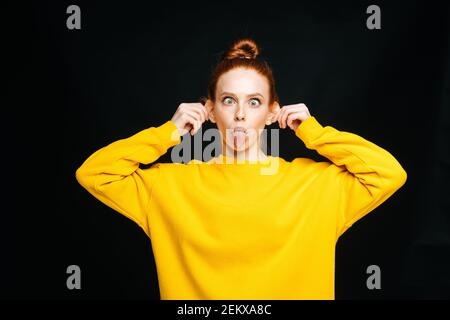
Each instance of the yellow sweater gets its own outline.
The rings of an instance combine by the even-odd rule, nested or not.
[[[170,163],[155,163],[145,169],[139,168],[139,163],[152,164],[171,147],[181,142],[176,126],[171,120],[157,127],[150,127],[128,138],[115,141],[92,154],[76,172],[77,181],[96,198],[137,223],[150,238],[157,269],[161,299],[334,299],[335,245],[340,235],[356,221],[381,204],[406,182],[407,174],[395,158],[387,151],[355,134],[337,130],[329,125],[324,127],[312,116],[300,124],[295,132],[307,148],[315,150],[331,161],[316,161],[306,158],[297,158],[290,162],[278,157],[270,156],[263,162],[223,163],[229,158],[222,155],[206,162],[191,160],[188,164]]]

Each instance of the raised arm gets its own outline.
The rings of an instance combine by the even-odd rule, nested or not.
[[[206,108],[200,103],[181,103],[171,119],[158,127],[151,127],[141,131],[130,137],[116,141],[102,148],[91,155],[76,171],[76,178],[81,185],[95,197],[104,203],[137,223],[146,233],[150,238],[150,228],[147,213],[147,208],[152,196],[152,189],[158,181],[159,174],[161,169],[158,163],[153,164],[150,168],[140,169],[138,164],[151,164],[167,152],[169,148],[181,142],[181,136],[188,132],[194,136],[208,116]]]
[[[94,152],[76,171],[76,179],[86,190],[103,203],[121,213],[135,222],[150,236],[146,209],[150,199],[152,188],[157,182],[160,168],[157,163],[146,169],[139,168],[139,164],[150,164],[166,153],[169,148],[179,143],[181,139],[179,132],[173,121],[168,121],[158,127],[151,127],[143,130],[130,137],[116,141]]]
[[[343,210],[341,210],[338,219],[337,235],[339,236],[343,233],[355,222],[381,204],[403,185],[407,179],[407,173],[393,156],[386,150],[355,134],[338,130],[330,126],[323,126],[311,115],[296,128],[295,133],[305,144],[308,149],[312,149],[327,158],[339,168],[336,179],[342,187]]]

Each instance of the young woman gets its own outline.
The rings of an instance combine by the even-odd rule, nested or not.
[[[267,63],[258,58],[259,48],[252,39],[239,39],[225,53],[213,72],[208,89],[208,97],[204,103],[182,103],[170,120],[158,126],[147,128],[130,137],[113,142],[92,154],[77,170],[76,177],[79,183],[96,198],[137,223],[150,238],[157,268],[161,299],[334,299],[335,245],[338,239],[351,225],[381,204],[406,182],[407,174],[400,164],[389,152],[357,135],[321,125],[303,103],[280,107],[271,70]],[[222,139],[222,154],[207,161],[192,160],[188,163],[157,163],[158,158],[180,142],[185,133],[195,134],[207,119],[216,124]],[[307,158],[297,158],[290,162],[278,157],[267,155],[261,150],[259,131],[277,121],[280,128],[290,128],[305,145],[330,160],[318,162]],[[139,164],[152,164],[146,169],[139,168]]]

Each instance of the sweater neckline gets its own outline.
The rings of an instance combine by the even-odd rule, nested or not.
[[[260,166],[265,166],[269,164],[274,160],[276,160],[280,158],[278,157],[274,157],[270,155],[266,155],[266,159],[262,160],[251,160],[247,159],[243,160],[237,160],[230,156],[227,156],[222,154],[218,156],[213,158],[208,161],[209,164],[222,165],[237,167]]]

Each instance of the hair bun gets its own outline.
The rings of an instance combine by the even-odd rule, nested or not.
[[[234,42],[228,51],[223,55],[223,59],[245,58],[250,59],[256,59],[256,58],[260,52],[259,48],[255,41],[249,38],[243,38]]]

